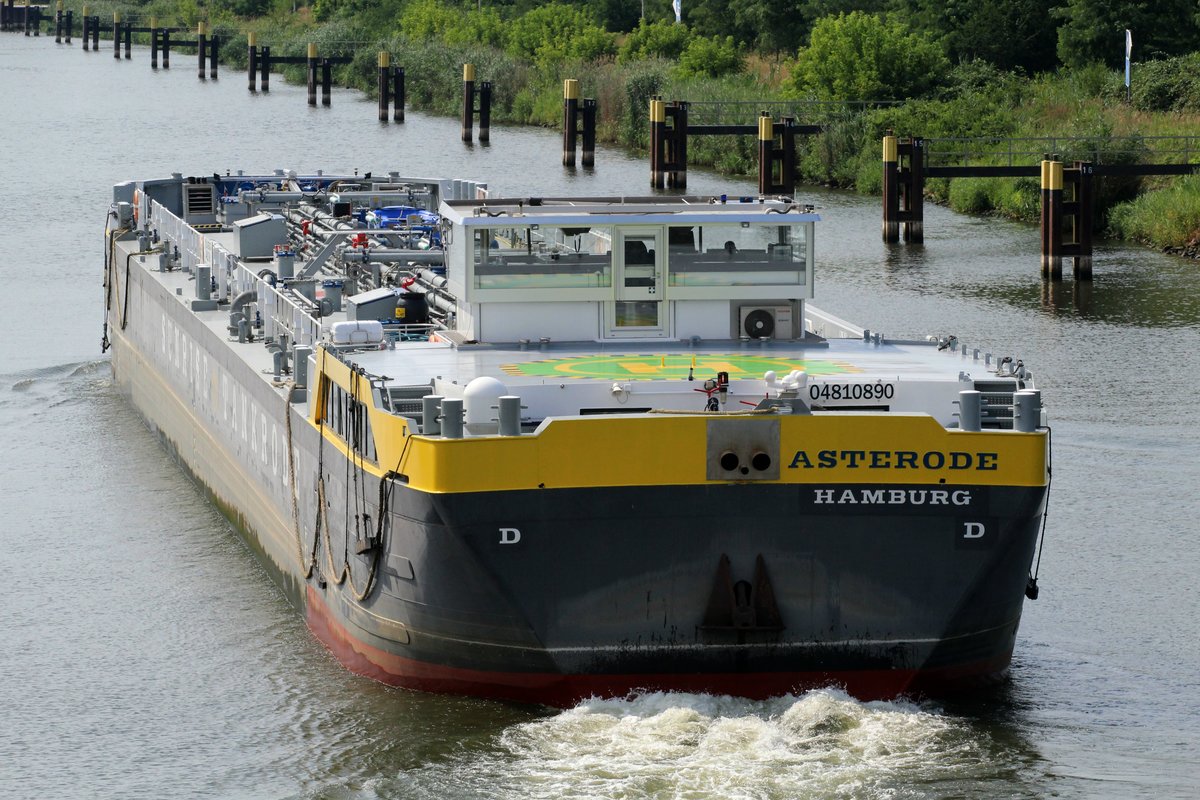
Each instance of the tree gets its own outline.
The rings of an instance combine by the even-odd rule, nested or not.
[[[901,23],[856,11],[818,20],[811,33],[809,46],[800,50],[792,77],[794,89],[803,94],[810,92],[824,100],[900,100],[919,96],[938,83],[947,72],[949,64],[940,45],[925,34],[913,33]]]
[[[1059,63],[1056,52],[1057,30],[1050,22],[1052,11],[1065,0],[993,0],[983,3],[972,0],[911,0],[904,15],[911,29],[922,31],[943,42],[952,61],[985,60],[1005,70],[1020,68],[1032,73],[1051,70]]]
[[[1195,0],[1160,0],[1150,3],[1139,0],[1067,0],[1066,6],[1055,11],[1055,16],[1064,20],[1058,31],[1057,55],[1066,66],[1075,67],[1098,62],[1118,68],[1124,64],[1125,29],[1133,31],[1136,60],[1144,61],[1184,54],[1193,50],[1199,32]]]

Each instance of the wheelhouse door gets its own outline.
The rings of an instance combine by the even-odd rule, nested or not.
[[[613,251],[614,263],[614,300],[609,306],[607,317],[607,329],[609,337],[647,337],[666,336],[668,326],[664,276],[666,261],[665,235],[662,227],[630,227],[616,229]]]

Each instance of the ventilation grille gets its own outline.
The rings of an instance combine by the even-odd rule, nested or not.
[[[215,194],[212,186],[205,184],[185,185],[185,215],[189,217],[200,216],[215,216]]]
[[[1014,425],[1014,394],[1017,389],[1016,382],[1011,380],[975,381],[974,388],[981,393],[981,427],[985,429],[1012,429]]]

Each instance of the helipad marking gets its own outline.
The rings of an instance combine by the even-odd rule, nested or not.
[[[719,372],[727,372],[731,379],[760,379],[767,370],[773,370],[782,375],[793,370],[805,370],[812,376],[857,373],[862,370],[849,363],[825,359],[797,359],[731,354],[694,355],[688,354],[628,354],[579,356],[506,364],[501,367],[506,374],[517,376],[537,376],[561,378],[668,380],[686,379],[690,369],[697,380],[710,377]]]

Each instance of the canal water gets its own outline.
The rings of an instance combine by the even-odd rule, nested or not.
[[[820,207],[817,289],[821,307],[887,335],[955,334],[970,347],[1021,358],[1039,379],[1053,424],[1054,470],[1039,601],[1027,603],[1010,682],[996,693],[959,703],[857,702],[832,688],[765,702],[687,695],[650,695],[555,711],[393,690],[346,672],[325,652],[218,513],[191,484],[112,385],[100,348],[102,233],[113,182],[139,177],[236,169],[367,170],[480,178],[511,194],[645,194],[648,164],[601,147],[594,173],[563,171],[555,132],[495,127],[490,148],[461,144],[456,121],[409,113],[407,125],[379,125],[373,104],[352,92],[334,92],[332,109],[308,109],[304,89],[275,82],[269,96],[250,95],[240,74],[200,83],[186,58],[171,71],[151,72],[145,50],[129,62],[13,33],[0,35],[0,173],[6,181],[0,225],[0,431],[0,794],[15,797],[110,798],[209,797],[268,798],[1188,798],[1200,794],[1200,433],[1200,265],[1118,244],[1099,244],[1092,284],[1040,282],[1035,228],[928,209],[924,247],[882,245],[878,200],[817,190],[800,193]],[[751,192],[749,183],[693,172],[693,192]]]

